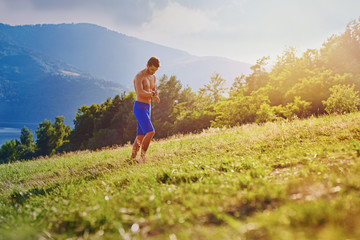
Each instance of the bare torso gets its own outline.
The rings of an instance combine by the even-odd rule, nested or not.
[[[155,90],[155,84],[156,78],[153,74],[149,74],[147,70],[148,69],[145,69],[141,71],[135,76],[134,82],[134,86],[136,94],[136,101],[142,102],[150,104],[151,100],[151,93],[150,95],[148,94]]]

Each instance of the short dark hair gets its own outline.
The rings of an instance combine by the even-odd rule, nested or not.
[[[155,57],[151,57],[148,61],[147,64],[149,67],[152,66],[154,66],[158,68],[160,67],[160,62],[159,58]]]

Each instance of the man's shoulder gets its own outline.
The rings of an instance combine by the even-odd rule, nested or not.
[[[144,76],[143,70],[142,70],[135,75],[135,80],[140,79],[142,79]]]

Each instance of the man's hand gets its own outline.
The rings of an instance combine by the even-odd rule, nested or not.
[[[153,92],[153,99],[154,97],[159,104],[160,101],[159,94],[157,90],[155,89]]]

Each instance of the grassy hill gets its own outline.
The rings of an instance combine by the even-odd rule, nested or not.
[[[33,161],[21,162],[0,166],[0,239],[185,239],[360,239],[360,155],[360,113],[353,114],[268,123],[261,125],[249,125],[228,129],[209,129],[202,133],[174,137],[152,143],[149,150],[147,164],[131,166],[126,163],[131,151],[131,146],[94,152],[80,152]]]

